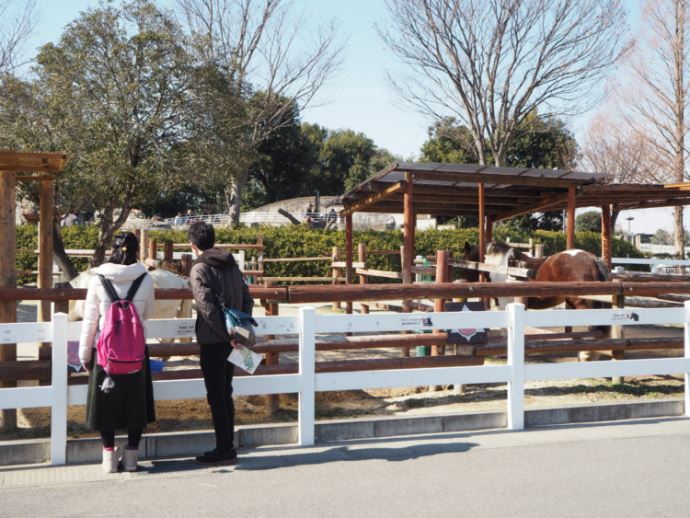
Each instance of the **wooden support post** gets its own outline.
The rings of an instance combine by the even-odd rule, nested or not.
[[[568,187],[567,206],[566,249],[571,249],[575,248],[575,216],[576,194],[576,188],[573,186]]]
[[[493,239],[494,215],[489,215],[491,216],[486,216],[486,230],[485,234],[486,242],[489,243],[493,241]]]
[[[415,216],[413,204],[413,180],[410,174],[407,174],[403,200],[404,215],[403,213],[403,244],[402,267],[402,279],[403,283],[408,284],[412,283],[412,268],[414,263],[415,251]],[[403,300],[402,308],[404,312],[412,312],[411,299]],[[410,352],[410,348],[404,348],[403,351],[404,356],[409,356]]]
[[[601,206],[602,213],[601,218],[601,243],[602,259],[610,270],[612,267],[612,243],[611,239],[612,235],[611,222],[611,209],[609,204]]]
[[[173,242],[171,241],[165,241],[164,246],[163,261],[167,263],[172,264],[174,255],[173,254]]]
[[[39,205],[39,214],[38,245],[39,254],[38,261],[38,278],[37,287],[42,288],[53,288],[53,243],[55,215],[55,180],[51,178],[43,178],[40,182]],[[51,303],[47,301],[40,301],[38,307],[38,322],[51,322]],[[39,360],[51,360],[50,343],[41,343],[39,350]]]
[[[157,259],[157,240],[155,239],[151,239],[149,240],[148,249],[148,258],[153,260],[154,261],[158,260]]]
[[[141,229],[140,234],[140,257],[142,261],[143,261],[149,257],[149,233],[148,229]]]
[[[414,243],[415,233],[413,201],[413,182],[408,180],[405,186],[404,197],[403,234],[403,252],[402,277],[403,283],[412,283],[412,268],[415,255]]]
[[[332,262],[340,261],[340,248],[336,246],[332,248]],[[338,284],[339,270],[338,268],[332,267],[332,277],[333,279],[332,284],[334,285]],[[332,310],[337,311],[335,310],[340,310],[340,303],[336,301],[332,302]]]
[[[364,268],[366,268],[367,255],[366,246],[364,243],[358,243],[358,261],[364,265]],[[360,303],[360,314],[368,314],[370,309],[369,304]],[[359,283],[363,285],[367,283],[367,279],[365,275],[359,275]]]
[[[478,219],[479,241],[479,262],[484,262],[486,246],[486,232],[485,209],[485,186],[483,182],[478,183]]]
[[[449,271],[448,252],[443,250],[437,250],[436,255],[436,272],[435,283],[444,283],[449,282],[448,275]],[[440,298],[435,300],[434,305],[434,312],[444,312],[445,300],[446,299]],[[431,350],[431,355],[436,356],[444,353],[443,346],[432,345]]]
[[[16,210],[16,172],[0,172],[0,241],[4,249],[0,261],[0,288],[16,288],[16,228],[15,224]],[[15,323],[17,315],[16,300],[6,300],[0,299],[0,323]],[[16,409],[5,409],[0,412],[2,420],[0,427],[3,431],[12,431],[16,429]],[[0,361],[16,361],[16,344],[0,344]],[[16,382],[0,381],[0,387],[15,387]]]
[[[352,266],[353,262],[353,221],[352,214],[348,214],[345,219],[346,226],[345,233],[346,259],[346,265],[345,272],[346,284],[353,284],[353,270]],[[346,314],[352,314],[353,304],[351,301],[346,303]]]
[[[38,248],[39,252],[38,263],[38,281],[37,286],[40,288],[51,288],[53,284],[53,231],[55,216],[55,181],[51,178],[45,178],[40,181],[39,212],[40,216],[38,234]],[[50,321],[50,301],[41,301],[39,305],[38,317],[38,321],[43,322]]]

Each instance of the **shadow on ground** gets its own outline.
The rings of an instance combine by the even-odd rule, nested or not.
[[[453,442],[449,443],[420,444],[402,447],[386,447],[354,448],[347,446],[335,447],[324,451],[314,452],[285,453],[273,455],[251,457],[241,457],[236,469],[249,471],[274,469],[288,467],[323,464],[333,462],[379,460],[394,462],[406,461],[435,455],[467,452],[478,444],[467,442]]]

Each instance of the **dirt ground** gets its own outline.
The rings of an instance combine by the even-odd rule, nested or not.
[[[503,411],[506,407],[506,384],[464,385],[461,392],[454,387],[422,387],[318,393],[316,397],[317,419],[338,419],[381,416],[414,416],[441,413],[473,413],[487,411]],[[526,383],[525,405],[528,409],[598,403],[683,398],[683,376],[643,376],[625,378],[624,383],[615,385],[608,379],[584,379]],[[157,421],[147,428],[148,433],[212,428],[209,409],[205,399],[193,400],[164,401],[156,403]],[[280,395],[279,410],[271,416],[267,410],[266,396],[236,397],[236,421],[238,425],[297,421],[297,395]],[[11,433],[0,432],[0,440],[42,437],[49,437],[50,410],[46,408],[19,410],[18,415],[18,430]],[[371,349],[364,351],[335,351],[318,354],[320,360],[332,360],[399,356],[399,349]],[[683,328],[664,326],[631,326],[626,329],[626,336],[647,337],[682,337]],[[85,407],[76,406],[68,408],[68,434],[72,437],[94,436],[84,425]],[[644,358],[664,356],[681,356],[682,350],[672,351],[638,351],[629,354],[626,358]],[[176,358],[166,362],[166,370],[184,368],[199,364],[191,358]],[[577,361],[573,355],[562,355],[545,358],[541,357],[527,360],[553,362]],[[281,363],[296,361],[296,354],[281,355]],[[487,363],[503,363],[503,359],[488,358]]]

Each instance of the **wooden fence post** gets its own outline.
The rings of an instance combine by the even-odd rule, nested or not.
[[[148,258],[153,260],[154,261],[158,260],[157,259],[157,240],[155,239],[150,239],[148,245]]]
[[[340,250],[338,246],[332,247],[332,261],[335,262],[340,260]],[[338,282],[339,273],[339,269],[333,266],[331,271],[333,280],[332,284],[336,285]],[[341,306],[340,307],[340,302],[332,302],[332,310],[340,310]]]
[[[612,297],[612,308],[621,309],[625,307],[625,296],[622,294],[617,294]],[[624,330],[623,326],[617,325],[610,326],[610,338],[624,338]],[[611,351],[613,360],[623,360],[625,352],[622,350]],[[622,384],[624,381],[624,376],[612,377],[612,384]]]
[[[171,241],[167,241],[167,240],[164,242],[164,246],[163,261],[167,263],[172,264],[174,256],[173,249],[173,242]]]
[[[181,276],[189,277],[191,270],[192,262],[192,258],[191,254],[183,254],[181,257]]]
[[[436,255],[436,274],[435,283],[443,283],[448,282],[448,252],[443,250],[437,250]],[[435,300],[434,305],[434,312],[444,312],[445,299],[440,298]],[[444,346],[432,345],[431,350],[431,356],[437,356],[440,354],[444,354]]]
[[[358,243],[358,262],[362,263],[362,268],[366,268],[367,254],[366,245],[363,243]],[[361,303],[360,302],[361,314],[368,314],[370,309],[369,304]],[[367,283],[367,279],[365,275],[359,275],[359,283],[363,285]]]
[[[274,415],[279,409],[279,394],[271,394],[265,396],[264,399],[269,415]],[[265,310],[265,316],[279,316],[279,304],[275,302],[266,301]],[[280,356],[278,352],[267,352],[265,356],[265,361],[266,365],[278,365],[280,362]],[[264,286],[268,288],[272,286],[272,282],[264,282]],[[275,335],[270,335],[266,336],[267,340],[275,339]]]

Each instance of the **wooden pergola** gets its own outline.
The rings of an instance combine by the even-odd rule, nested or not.
[[[0,151],[0,239],[3,249],[0,259],[0,288],[15,288],[17,280],[16,263],[16,181],[35,181],[40,183],[40,197],[39,208],[40,214],[38,240],[39,246],[38,269],[38,288],[52,288],[53,248],[53,227],[55,215],[55,175],[63,169],[68,157],[63,153],[27,153],[7,151]],[[16,322],[16,300],[0,300],[0,322]],[[38,321],[50,321],[50,301],[41,301],[38,310]],[[4,428],[9,429],[16,427],[16,412],[6,410],[2,412]],[[0,348],[0,361],[16,359],[16,347],[6,345]]]
[[[404,237],[402,275],[404,284],[412,282],[416,214],[429,214],[435,216],[478,216],[480,257],[482,262],[486,243],[491,240],[494,223],[527,213],[560,210],[567,210],[566,236],[568,249],[575,246],[575,208],[580,207],[600,207],[602,212],[602,257],[611,267],[611,211],[673,206],[690,204],[690,184],[605,184],[603,175],[578,171],[499,167],[465,164],[395,162],[346,193],[341,197],[344,208],[341,213],[346,219],[346,261],[349,280],[353,256],[352,245],[352,215],[356,212],[403,213],[403,229]]]

